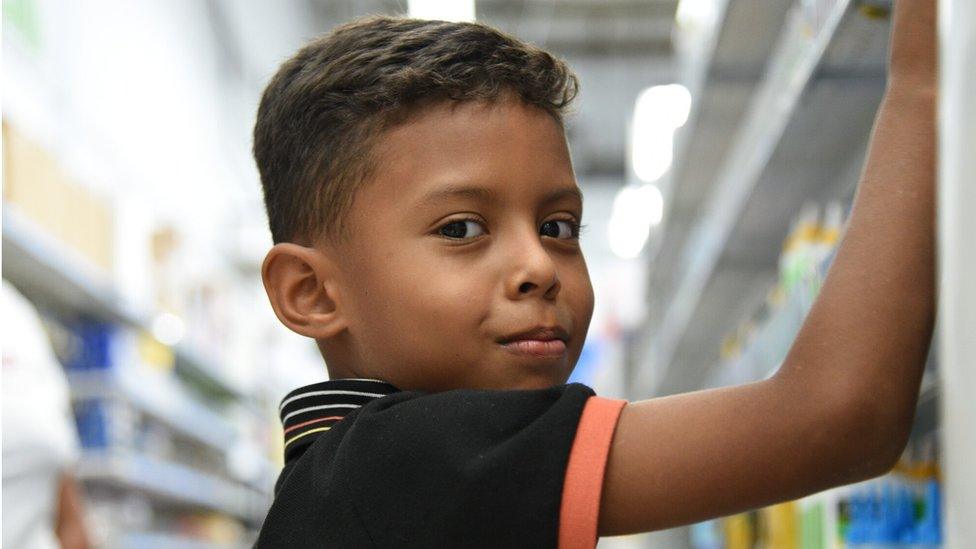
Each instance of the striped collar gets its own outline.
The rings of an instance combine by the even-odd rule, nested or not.
[[[286,462],[309,445],[322,433],[328,430],[350,412],[376,399],[400,391],[396,387],[383,381],[371,379],[336,379],[304,386],[289,393],[283,400],[279,408],[280,416],[284,430],[284,450]]]

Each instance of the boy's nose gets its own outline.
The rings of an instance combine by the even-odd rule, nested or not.
[[[515,300],[536,296],[552,299],[557,295],[561,287],[556,265],[549,253],[543,246],[539,236],[535,234],[534,243],[525,239],[514,247],[514,261],[510,277],[506,285],[506,292],[509,298]]]

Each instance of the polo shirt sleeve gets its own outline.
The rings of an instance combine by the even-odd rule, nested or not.
[[[375,547],[423,546],[546,547],[593,547],[596,542],[596,528],[604,469],[616,421],[624,402],[596,397],[590,387],[575,383],[537,390],[457,390],[431,394],[404,392],[379,399],[359,409],[334,452],[335,487],[348,503]]]
[[[581,416],[568,461],[561,501],[559,532],[559,549],[594,548],[598,537],[598,518],[605,470],[616,425],[626,401],[593,396],[587,400]]]

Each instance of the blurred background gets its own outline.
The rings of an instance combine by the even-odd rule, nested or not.
[[[574,377],[604,396],[635,400],[762,379],[777,369],[819,289],[848,215],[876,109],[884,93],[891,0],[491,0],[436,2],[397,0],[247,0],[110,1],[3,0],[3,285],[20,306],[4,308],[4,527],[7,531],[18,455],[29,475],[35,430],[37,397],[62,383],[64,395],[45,396],[66,426],[62,454],[47,470],[73,470],[87,537],[97,547],[246,547],[255,540],[281,463],[280,398],[297,386],[325,379],[326,372],[314,343],[289,331],[276,320],[265,295],[258,270],[271,241],[250,145],[259,94],[277,66],[307,40],[359,15],[378,13],[474,20],[495,26],[567,59],[581,80],[581,93],[566,126],[578,180],[586,198],[584,249],[598,299],[588,341]],[[924,380],[913,434],[901,464],[886,477],[760,510],[667,532],[601,540],[600,547],[838,547],[866,542],[908,547],[939,546],[943,541],[944,455],[954,442],[941,376],[947,356],[972,365],[974,253],[962,243],[973,227],[960,208],[976,206],[962,176],[972,172],[976,117],[964,98],[976,95],[972,5],[946,0],[943,42],[961,36],[956,55],[943,59],[950,82],[944,131],[944,189],[959,193],[945,202],[960,212],[941,226],[940,244],[954,266],[942,283],[951,300]],[[53,381],[16,392],[12,347],[26,347],[40,333],[54,358]]]

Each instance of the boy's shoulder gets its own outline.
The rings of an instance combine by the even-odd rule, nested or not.
[[[576,383],[535,390],[486,390],[464,389],[432,393],[402,391],[377,380],[335,380],[299,389],[285,398],[281,409],[286,441],[286,466],[277,484],[275,501],[262,529],[259,545],[327,540],[339,545],[420,545],[471,544],[472,540],[484,541],[484,545],[555,546],[558,533],[561,498],[568,461],[584,408],[594,393],[589,387]]]

